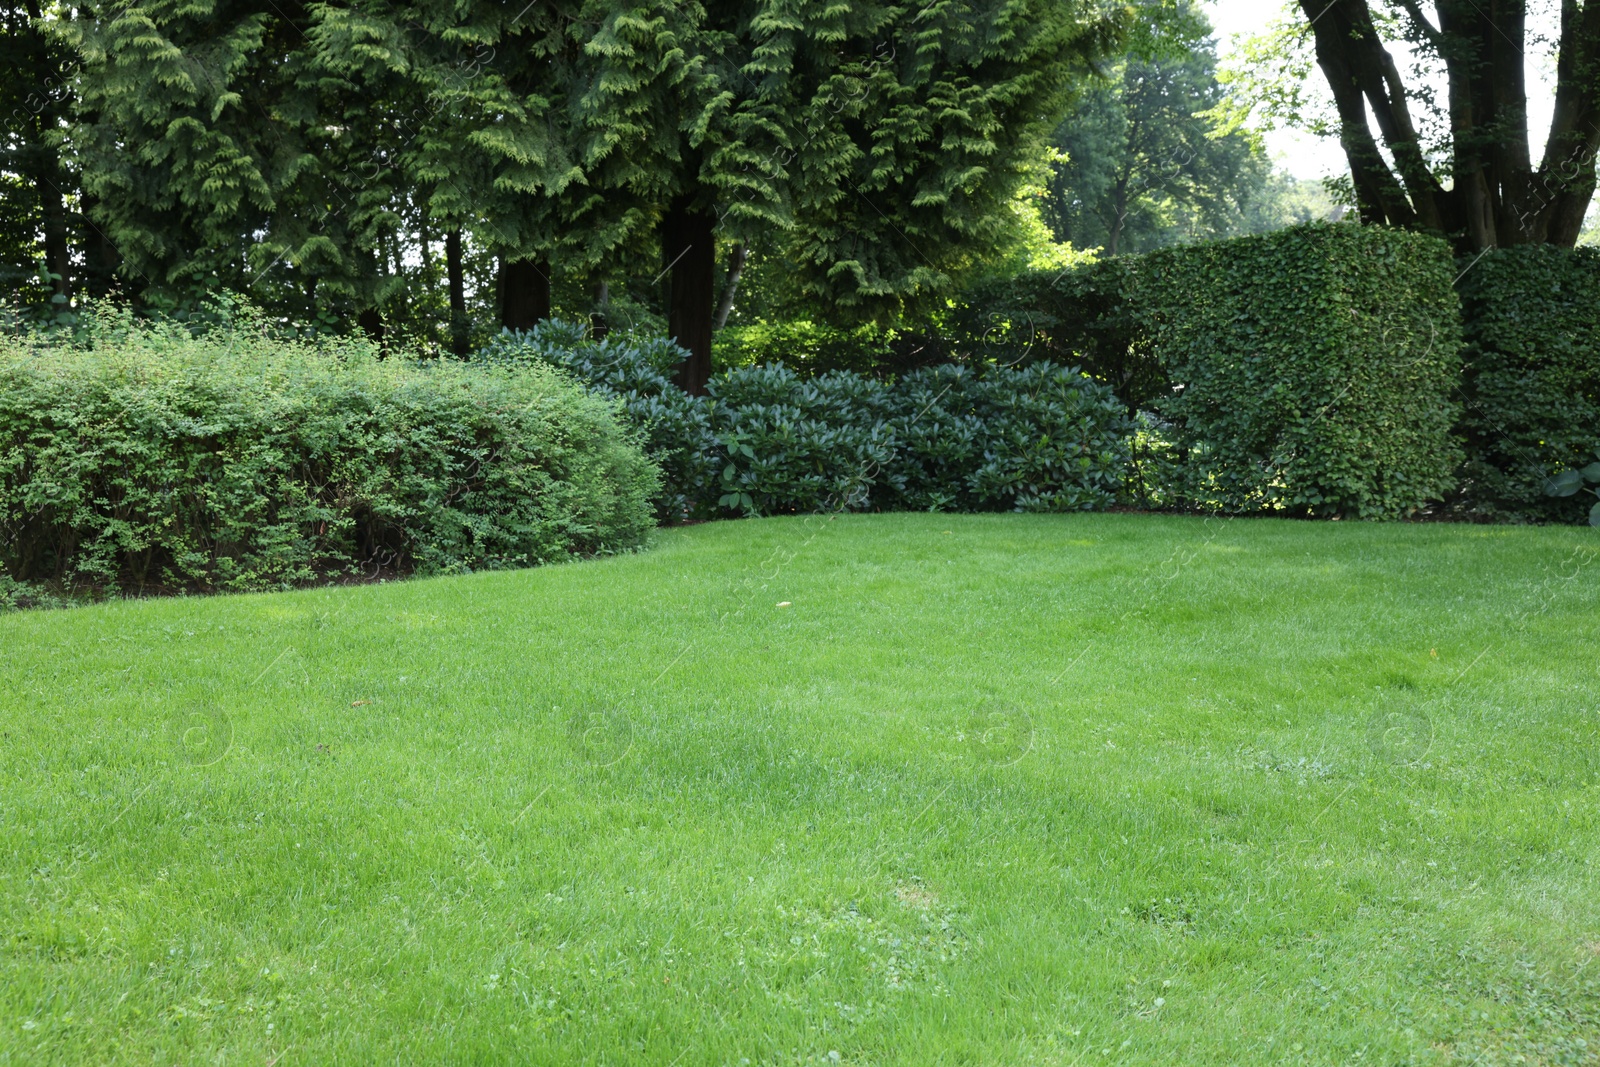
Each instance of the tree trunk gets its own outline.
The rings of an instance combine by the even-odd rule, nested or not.
[[[1588,0],[1580,14],[1574,0],[1562,3],[1556,96],[1551,129],[1539,172],[1548,200],[1544,208],[1547,242],[1568,246],[1575,245],[1596,188],[1596,155],[1600,148],[1600,54],[1600,0]]]
[[[43,108],[35,124],[37,139],[32,152],[37,162],[34,178],[35,190],[40,204],[46,268],[52,276],[51,283],[55,296],[71,297],[71,257],[68,216],[63,190],[63,174],[57,150],[46,139],[47,132],[55,127],[54,107]]]
[[[607,318],[609,303],[609,284],[603,280],[596,283],[594,292],[595,308],[590,317],[592,338],[596,340],[603,340],[609,333],[609,324]]]
[[[357,319],[357,325],[368,337],[381,347],[384,341],[385,330],[381,312],[376,307],[368,307],[360,312]]]
[[[1403,32],[1442,58],[1448,78],[1452,189],[1446,191],[1423,157],[1400,74],[1378,34],[1366,0],[1301,0],[1300,5],[1314,34],[1318,61],[1331,88],[1341,122],[1341,135],[1363,220],[1439,232],[1453,239],[1461,252],[1526,243],[1575,244],[1596,186],[1595,161],[1600,144],[1600,0],[1562,0],[1554,113],[1549,139],[1537,170],[1531,161],[1525,69],[1526,4],[1520,0],[1437,0],[1438,26],[1431,23],[1419,0],[1397,0],[1411,24]],[[1393,169],[1383,158],[1369,124],[1369,112],[1395,162]]]
[[[1113,217],[1108,227],[1106,250],[1107,256],[1116,256],[1119,250],[1121,237],[1125,224],[1128,208],[1128,191],[1129,179],[1124,178],[1114,187],[1113,198]]]
[[[1383,159],[1368,124],[1360,64],[1355,60],[1357,24],[1372,25],[1364,0],[1336,0],[1330,5],[1320,0],[1301,0],[1301,6],[1313,28],[1318,62],[1329,85],[1341,122],[1340,141],[1350,166],[1362,221],[1379,224],[1412,225],[1417,217],[1402,188]]]
[[[467,356],[470,349],[464,295],[464,275],[462,257],[462,235],[459,226],[448,230],[445,241],[446,262],[450,316],[449,324],[451,349],[454,354],[463,357]]]
[[[34,109],[31,144],[26,139],[7,154],[24,157],[28,162],[17,168],[25,177],[31,178],[39,201],[46,270],[52,275],[51,284],[55,296],[71,296],[71,258],[68,216],[64,192],[66,183],[59,153],[48,137],[60,128],[56,83],[61,75],[50,58],[50,49],[43,36],[41,7],[38,0],[27,0],[24,6],[26,16],[23,27],[24,54],[41,61],[42,69],[12,72],[13,76],[33,75],[44,83],[35,87],[39,97],[30,94],[25,106]],[[36,108],[31,105],[36,98],[40,101]]]
[[[685,391],[697,395],[703,393],[711,372],[711,352],[715,299],[715,256],[713,232],[716,220],[712,212],[695,207],[690,197],[680,196],[672,202],[662,222],[661,237],[665,273],[669,273],[668,318],[669,336],[691,354],[680,370],[678,382]]]
[[[509,261],[502,257],[501,272],[501,322],[505,328],[513,330],[527,330],[550,317],[551,298],[548,262],[542,258]]]
[[[82,206],[81,229],[85,263],[82,280],[85,291],[92,297],[101,298],[109,295],[114,290],[120,258],[114,246],[94,218],[98,203],[96,199],[80,189],[80,202]]]
[[[725,326],[735,302],[737,291],[747,256],[747,247],[743,241],[736,244],[730,255],[727,275],[722,295],[719,301],[714,322],[714,330],[719,331]]]
[[[51,284],[56,295],[70,298],[72,294],[70,246],[68,238],[67,211],[57,182],[51,176],[41,176],[37,188],[43,211],[44,250],[47,268],[52,276]],[[60,176],[57,169],[54,176]]]

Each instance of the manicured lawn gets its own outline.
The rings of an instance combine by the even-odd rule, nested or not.
[[[19,1063],[422,1063],[883,1064],[1600,1063],[1600,542],[1592,530],[1111,517],[891,516],[725,523],[663,532],[649,554],[567,567],[294,594],[135,603],[0,617],[0,1058]]]

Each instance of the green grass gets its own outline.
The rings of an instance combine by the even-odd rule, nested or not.
[[[1312,1063],[1600,1063],[1600,569],[1589,529],[1327,524],[1110,516],[862,516],[714,524],[664,532],[649,554],[542,570],[274,595],[123,603],[0,619],[0,1062],[795,1064]]]

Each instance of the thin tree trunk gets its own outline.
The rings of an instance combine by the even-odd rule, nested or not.
[[[47,138],[60,127],[55,89],[41,85],[42,102],[34,114],[32,145],[22,144],[23,155],[32,157],[32,165],[23,170],[32,177],[40,207],[46,269],[52,275],[51,284],[56,296],[71,297],[71,257],[68,215],[65,200],[66,181],[59,154]],[[26,0],[24,8],[26,14],[24,36],[49,66],[49,52],[41,31],[42,11],[38,0]],[[47,85],[55,82],[58,72],[52,69],[44,80]]]
[[[507,260],[502,256],[501,273],[501,319],[503,327],[513,330],[528,330],[549,317],[551,300],[548,262],[542,258],[538,259]]]
[[[1547,192],[1545,240],[1569,247],[1576,243],[1596,187],[1596,154],[1600,147],[1600,77],[1595,72],[1600,66],[1600,0],[1589,0],[1580,13],[1576,0],[1563,0],[1555,101],[1552,123],[1540,168],[1541,184]]]
[[[1372,23],[1363,0],[1335,0],[1329,5],[1320,0],[1301,0],[1301,6],[1314,32],[1317,59],[1330,88],[1341,121],[1340,140],[1351,169],[1362,221],[1407,226],[1416,223],[1416,214],[1403,189],[1383,158],[1367,122],[1367,103],[1361,74],[1353,57],[1358,22]]]
[[[120,259],[115,248],[94,218],[99,201],[79,187],[79,198],[81,207],[80,220],[81,245],[84,253],[84,269],[81,280],[82,288],[92,297],[100,298],[111,294],[116,282],[116,274]]]
[[[470,350],[464,291],[464,275],[462,253],[462,235],[460,227],[453,227],[446,233],[445,248],[449,306],[450,312],[449,324],[451,349],[456,356],[466,357]]]
[[[715,288],[714,213],[694,206],[691,197],[681,196],[672,202],[663,220],[661,229],[664,271],[669,277],[668,318],[669,336],[691,354],[680,370],[678,382],[685,391],[697,395],[703,393],[711,372],[711,351],[716,293]]]
[[[367,307],[360,312],[357,319],[357,325],[367,336],[381,347],[384,343],[385,333],[385,327],[381,313],[377,307]]]
[[[1114,187],[1113,200],[1113,219],[1108,227],[1106,252],[1110,257],[1118,254],[1121,236],[1124,229],[1128,206],[1128,179],[1123,179]]]
[[[716,332],[724,328],[733,308],[739,284],[747,257],[747,248],[745,243],[741,241],[736,244],[730,254],[727,276],[721,297],[718,304],[713,327]]]
[[[609,333],[609,326],[607,315],[609,304],[609,284],[603,280],[596,283],[594,293],[595,309],[590,316],[592,337],[596,340],[603,340]]]
[[[40,205],[46,268],[52,276],[51,284],[56,295],[70,297],[72,293],[71,276],[71,257],[68,215],[63,190],[64,176],[57,150],[46,139],[49,132],[57,125],[54,106],[49,104],[36,116],[35,131],[36,142],[31,149],[37,163],[33,182]]]
[[[42,176],[37,185],[43,211],[45,257],[47,268],[52,276],[51,282],[54,294],[68,298],[72,295],[70,247],[68,239],[67,214],[57,182]]]

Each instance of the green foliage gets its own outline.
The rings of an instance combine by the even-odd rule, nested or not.
[[[1172,384],[1172,394],[1155,406],[1172,424],[1176,443],[1183,454],[1181,493],[1193,505],[1235,511],[1270,509],[1301,515],[1391,518],[1403,516],[1450,492],[1461,453],[1450,433],[1459,409],[1453,396],[1459,372],[1459,323],[1449,248],[1437,239],[1412,233],[1349,225],[1315,225],[1216,244],[1164,250],[1139,258],[1127,291],[1132,315]]]
[[[1168,379],[1132,315],[1130,283],[1136,260],[1120,257],[1085,263],[1070,271],[1033,270],[987,281],[962,292],[941,324],[951,347],[976,361],[1018,366],[1039,360],[1075,365],[1094,378],[1109,385],[1126,403],[1131,413],[1147,406],[1169,391]]]
[[[1582,491],[1592,496],[1600,497],[1600,490],[1592,487],[1600,484],[1600,447],[1594,453],[1596,460],[1579,469],[1563,471],[1546,481],[1544,492],[1549,497],[1575,497]],[[1588,521],[1591,526],[1600,526],[1600,501],[1590,506]]]
[[[637,431],[646,452],[663,474],[655,502],[658,518],[672,523],[697,513],[713,479],[718,442],[713,431],[710,410],[703,398],[687,394],[672,381],[678,366],[685,358],[684,350],[660,336],[614,333],[597,342],[583,324],[561,320],[546,320],[530,331],[504,331],[473,355],[474,362],[523,368],[558,367],[585,383],[591,391],[621,404],[628,421]]]
[[[569,370],[603,395],[620,398],[665,476],[658,508],[666,518],[852,510],[1068,511],[1101,508],[1112,504],[1127,475],[1129,425],[1123,404],[1109,388],[1075,371],[1041,361],[1019,368],[946,366],[914,371],[888,383],[842,369],[807,378],[778,363],[730,369],[712,377],[706,397],[690,397],[672,385],[672,369],[686,354],[670,343],[614,335],[595,342],[575,323],[548,323],[528,332],[504,335],[476,355],[481,361],[519,365],[547,363]]]
[[[1101,509],[1115,502],[1127,476],[1130,426],[1122,403],[1109,388],[1076,371],[1043,360],[1021,367],[991,366],[975,371],[959,364],[927,368],[903,376],[893,385],[894,413],[891,423],[899,444],[898,460],[887,481],[887,506],[920,510],[992,510],[1057,512]]]
[[[1600,439],[1600,249],[1530,246],[1492,251],[1466,264],[1459,283],[1466,324],[1464,408],[1460,425],[1470,456],[1462,471],[1464,505],[1487,515],[1524,521],[1582,522],[1585,516],[1579,497],[1545,495],[1546,480],[1561,471],[1584,467]]]
[[[824,373],[834,370],[847,370],[870,375],[880,372],[891,362],[899,331],[871,324],[841,327],[805,318],[794,318],[727,326],[717,334],[716,364],[719,369],[730,369],[780,361],[803,375]]]
[[[657,296],[663,219],[682,216],[719,224],[719,241],[762,239],[793,278],[787,290],[856,318],[886,318],[904,304],[946,294],[1022,225],[1008,208],[1060,107],[1120,29],[1118,9],[1102,16],[1087,0],[793,5],[760,0],[729,4],[555,0],[530,6],[424,0],[278,6],[270,2],[117,3],[52,17],[53,42],[80,69],[62,104],[61,137],[132,290],[142,299],[180,300],[221,287],[247,292],[282,318],[332,321],[422,343],[443,340],[430,324],[448,313],[436,251],[445,233],[462,233],[466,280],[447,295],[483,310],[495,297],[486,266],[492,257],[545,264],[563,287],[590,295],[599,281]],[[0,253],[9,245],[0,211]]]
[[[1444,245],[1427,238],[1360,226],[1316,224],[1266,235],[1107,259],[1063,271],[1030,271],[985,282],[963,292],[940,321],[945,346],[974,364],[1026,368],[1037,362],[1074,365],[1111,389],[1141,421],[1132,444],[1133,475],[1127,495],[1143,504],[1359,517],[1399,517],[1449,493],[1457,449],[1450,436],[1458,369],[1459,316]]]
[[[1265,231],[1309,219],[1291,180],[1277,174],[1258,139],[1239,119],[1219,80],[1211,26],[1198,5],[1181,0],[1171,5],[1145,5],[1127,53],[1108,68],[1108,77],[1089,83],[1051,138],[1057,153],[1046,214],[1059,239],[1081,248],[1103,248],[1111,254],[1146,251],[1175,243]]]
[[[106,315],[78,342],[22,336],[0,340],[0,556],[11,578],[74,590],[184,590],[264,588],[405,572],[438,573],[527,565],[634,548],[645,539],[658,474],[615,420],[613,407],[548,370],[518,370],[377,356],[365,343],[325,342],[316,346],[274,340],[246,317],[227,327],[192,331]]]

